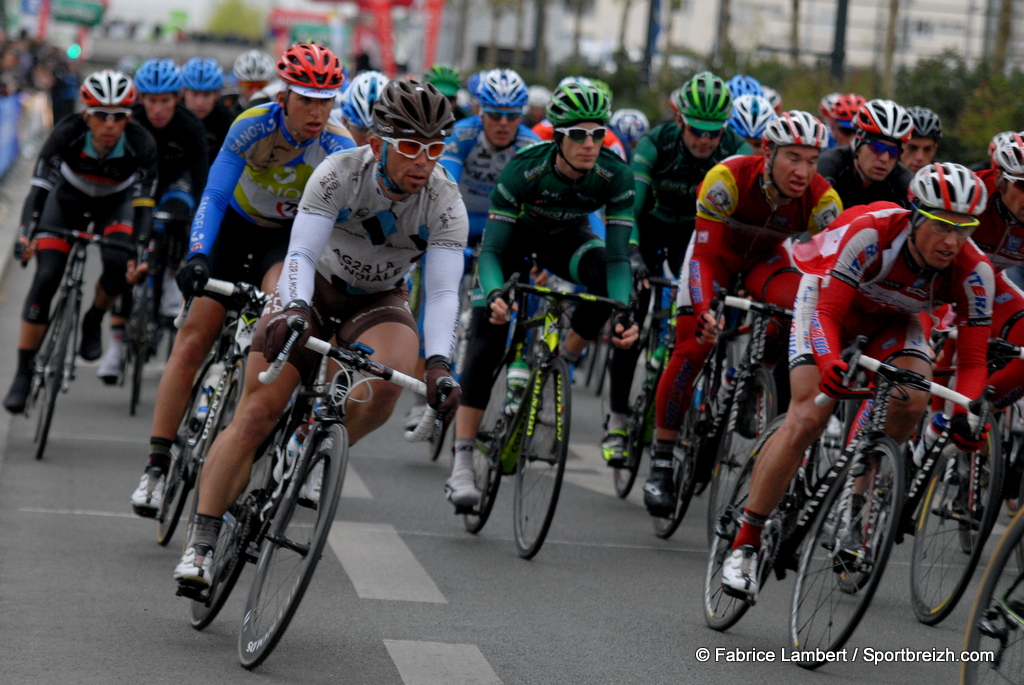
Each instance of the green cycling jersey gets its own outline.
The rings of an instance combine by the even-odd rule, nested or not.
[[[536,241],[588,221],[587,215],[603,207],[605,212],[608,292],[611,298],[627,304],[632,288],[632,275],[628,256],[630,234],[633,230],[634,179],[628,165],[607,148],[602,148],[593,169],[576,181],[565,178],[554,169],[556,156],[555,143],[548,141],[522,148],[504,168],[490,197],[490,207],[478,263],[480,284],[484,293],[489,294],[503,286],[504,278],[501,266],[501,255],[510,242],[522,240]]]

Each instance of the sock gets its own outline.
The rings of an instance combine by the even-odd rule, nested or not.
[[[192,546],[196,548],[196,551],[205,554],[214,548],[223,522],[221,518],[196,513],[194,520],[194,532],[192,538]]]
[[[34,358],[38,350],[27,350],[18,348],[18,363],[17,374],[26,376],[30,375],[33,369]]]
[[[673,465],[672,462],[673,457],[672,453],[674,446],[674,441],[656,440],[651,459],[652,470],[657,469],[671,469]]]
[[[102,320],[102,319],[106,311],[99,309],[94,305],[83,315],[83,323],[88,323],[95,324]]]
[[[568,364],[575,364],[579,359],[581,355],[580,353],[573,353],[567,350],[563,343],[560,347],[559,352],[560,356],[564,358]]]
[[[152,436],[150,442],[150,453],[147,468],[154,467],[163,473],[167,473],[171,458],[171,448],[173,440]]]
[[[454,443],[454,451],[453,472],[466,468],[473,468],[473,460],[475,445],[475,439],[456,439]]]
[[[111,343],[118,343],[122,342],[125,330],[125,325],[116,325],[111,327]]]
[[[609,415],[607,429],[609,433],[615,430],[620,430],[625,431],[628,422],[627,415],[623,413],[611,412]]]
[[[759,550],[761,546],[761,535],[763,528],[767,521],[767,516],[756,514],[751,512],[745,508],[742,515],[740,528],[733,542],[732,549],[736,549],[743,545],[749,545]]]

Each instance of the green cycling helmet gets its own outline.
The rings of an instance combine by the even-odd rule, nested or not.
[[[554,127],[562,127],[575,123],[589,121],[601,123],[606,123],[610,115],[610,99],[595,85],[580,83],[570,83],[556,88],[547,109],[547,118]]]
[[[598,79],[591,79],[591,83],[599,89],[599,90],[605,94],[609,101],[609,106],[610,108],[613,96],[612,89],[608,83],[602,80]]]
[[[732,114],[732,98],[724,80],[710,72],[701,72],[671,94],[671,102],[688,125],[703,131],[714,131],[722,129]]]
[[[462,86],[459,71],[452,67],[445,65],[435,64],[423,75],[423,81],[432,84],[446,97],[454,97]]]

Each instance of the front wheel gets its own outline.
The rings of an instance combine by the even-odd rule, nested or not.
[[[340,499],[348,456],[348,437],[343,425],[336,424],[323,429],[311,431],[305,440],[312,441],[310,456],[303,459],[292,481],[286,488],[267,535],[263,541],[253,583],[249,594],[239,635],[238,649],[240,662],[247,669],[255,668],[267,658],[282,636],[299,605],[322,553]],[[306,482],[316,480],[318,471],[321,485],[319,499],[300,497],[300,490]]]
[[[903,501],[903,453],[889,437],[882,437],[864,448],[869,451],[863,456],[864,475],[850,476],[850,466],[846,467],[826,496],[804,543],[791,605],[790,630],[791,646],[806,655],[823,654],[840,649],[852,634],[870,603],[883,573],[894,539]],[[812,658],[797,663],[806,668],[816,668],[826,661]]]
[[[508,424],[512,419],[505,416],[506,370],[501,368],[492,385],[491,395],[477,432],[477,436],[474,447],[474,469],[477,487],[481,493],[480,501],[474,510],[464,514],[464,524],[467,531],[472,534],[478,534],[487,522],[495,501],[500,485],[502,473],[501,455]]]
[[[52,422],[57,397],[62,385],[66,370],[70,365],[75,353],[71,345],[73,334],[73,328],[77,319],[77,307],[73,306],[69,294],[58,308],[58,313],[51,321],[49,333],[53,336],[51,340],[44,344],[43,349],[49,350],[42,364],[41,403],[35,438],[36,444],[35,460],[41,460],[45,451]]]
[[[675,489],[675,503],[672,513],[665,517],[653,517],[652,522],[656,536],[666,540],[675,533],[683,520],[693,496],[699,457],[705,450],[705,446],[710,437],[701,434],[701,427],[709,425],[706,402],[699,405],[691,405],[684,416],[682,425],[673,450],[673,485]],[[702,384],[703,375],[696,383]]]
[[[621,499],[625,499],[634,485],[642,458],[643,451],[649,442],[654,428],[654,416],[655,408],[654,399],[657,377],[653,377],[650,385],[644,382],[631,407],[627,431],[627,459],[624,465],[613,469],[613,479],[616,495]],[[646,366],[642,372],[647,373]]]
[[[571,408],[570,401],[569,371],[566,362],[560,357],[555,357],[532,376],[532,384],[522,401],[530,403],[520,411],[527,411],[516,473],[516,485],[514,501],[514,528],[517,551],[522,558],[531,559],[539,552],[548,532],[555,512],[567,458]]]

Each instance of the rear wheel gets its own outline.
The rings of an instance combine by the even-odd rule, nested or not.
[[[623,500],[627,497],[635,483],[644,450],[650,442],[654,428],[654,396],[659,376],[654,375],[649,385],[644,380],[648,373],[646,362],[639,367],[634,375],[634,386],[639,382],[639,389],[632,395],[634,399],[630,408],[627,430],[627,457],[625,465],[613,469],[613,479],[616,495]]]
[[[477,534],[487,522],[500,486],[502,471],[500,456],[506,430],[507,422],[512,420],[504,415],[504,403],[506,392],[506,372],[503,368],[498,374],[492,386],[491,395],[479,427],[474,447],[474,468],[477,488],[481,491],[481,499],[478,505],[472,512],[464,514],[464,524],[468,533]]]
[[[567,458],[570,423],[570,391],[568,366],[560,356],[549,361],[547,366],[534,374],[531,385],[523,401],[531,403],[522,409],[526,417],[516,474],[516,486],[514,502],[514,528],[517,551],[522,558],[529,559],[536,555],[544,542],[554,516]]]
[[[710,425],[706,402],[692,403],[687,409],[673,450],[673,482],[676,497],[674,510],[668,517],[651,517],[655,533],[659,538],[666,539],[673,535],[683,520],[693,496],[699,457],[705,450],[706,441],[712,438],[701,433]],[[708,374],[702,373],[698,378],[694,386],[694,397],[706,397]]]

